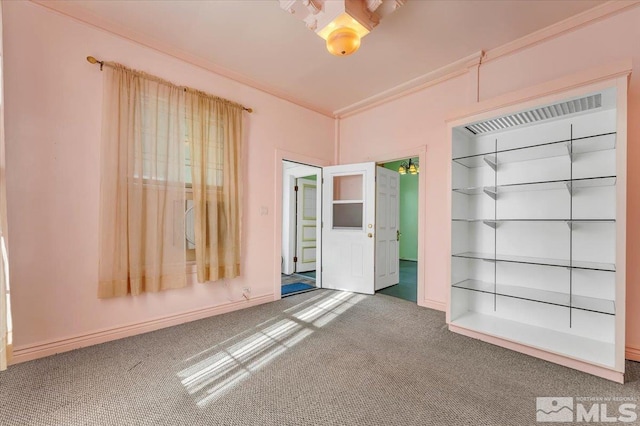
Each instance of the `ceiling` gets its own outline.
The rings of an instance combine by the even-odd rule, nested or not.
[[[242,81],[329,114],[345,108],[480,51],[494,48],[604,3],[597,0],[579,1],[533,0],[505,1],[501,0],[467,1],[448,0],[444,1],[408,0],[405,5],[383,19],[371,33],[363,38],[360,50],[349,57],[335,57],[328,53],[321,38],[281,8],[277,0],[193,1],[125,1],[115,0],[107,1],[65,0],[44,4],[104,27],[116,28],[171,51],[183,53],[212,69],[223,70],[223,74],[234,75]]]

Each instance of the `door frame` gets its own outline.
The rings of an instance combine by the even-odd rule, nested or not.
[[[417,147],[398,150],[377,155],[367,157],[365,161],[373,161],[377,164],[384,163],[418,157],[421,170],[419,174],[418,187],[418,224],[417,281],[417,305],[438,310],[443,310],[442,303],[431,303],[428,297],[426,276],[425,272],[426,268],[425,243],[427,214],[426,207],[426,177],[428,164],[427,163],[427,145],[422,145]]]
[[[295,206],[294,210],[295,220],[290,221],[289,228],[290,235],[289,242],[290,248],[298,259],[294,266],[294,273],[300,273],[302,269],[317,270],[317,253],[314,257],[313,261],[305,262],[305,243],[309,244],[309,240],[306,240],[304,236],[304,229],[312,224],[315,228],[315,239],[313,243],[317,251],[319,225],[322,225],[322,218],[318,219],[322,211],[321,200],[322,202],[322,193],[317,193],[322,190],[322,169],[317,169],[316,173],[311,176],[316,176],[317,180],[306,179],[310,176],[293,177],[294,189],[294,198]],[[305,195],[305,187],[313,187],[316,192],[314,203],[316,203],[315,207],[316,217],[310,219],[304,217]],[[303,167],[314,167],[306,165]],[[309,223],[304,224],[305,220]],[[286,258],[284,263],[286,266]],[[290,180],[289,184],[293,183]],[[291,235],[292,228],[294,229]]]
[[[275,239],[273,258],[273,300],[281,300],[281,265],[282,243],[282,228],[283,176],[283,161],[289,161],[320,168],[331,165],[331,161],[308,156],[301,154],[279,149],[275,149],[275,197],[273,218],[274,224],[274,241]],[[318,284],[321,284],[321,269],[322,263],[321,246],[322,242],[320,238],[316,252],[316,279]],[[319,186],[322,192],[321,180]],[[320,174],[322,177],[322,170]]]
[[[283,167],[283,186],[282,235],[282,252],[288,254],[288,258],[282,259],[282,272],[288,275],[298,272],[298,265],[293,262],[293,257],[298,255],[297,251],[298,221],[297,212],[298,214],[297,198],[299,194],[294,189],[299,179],[310,175],[298,176],[298,173],[287,173]],[[315,174],[320,182],[322,175],[322,169],[316,167],[287,160],[282,160],[291,163],[298,164],[302,167],[316,170]],[[283,205],[287,200],[287,192],[288,194],[288,206]],[[285,219],[288,219],[288,226],[285,226]],[[316,210],[321,210],[321,206],[316,206]],[[316,218],[316,224],[322,220]],[[288,238],[284,238],[288,232]],[[316,229],[316,240],[318,233]],[[316,185],[316,188],[321,182]]]

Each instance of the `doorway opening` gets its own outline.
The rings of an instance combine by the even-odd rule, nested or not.
[[[400,176],[399,183],[399,199],[398,232],[397,236],[399,253],[399,283],[379,290],[377,292],[417,303],[418,244],[418,230],[419,192],[419,157],[413,157],[400,160],[381,163],[376,164],[380,167],[398,172]]]
[[[281,266],[281,297],[292,295],[321,288],[321,265],[318,261],[318,255],[321,249],[321,232],[322,168],[287,160],[282,160],[282,243]]]

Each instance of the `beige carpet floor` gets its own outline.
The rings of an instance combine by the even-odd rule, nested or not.
[[[367,296],[323,290],[288,297],[277,302],[17,365],[0,374],[0,424],[8,426],[41,425],[452,425],[536,425],[536,397],[624,397],[630,400],[640,399],[639,364],[628,361],[628,383],[621,385],[449,332],[442,313],[419,307],[414,303],[383,295]]]

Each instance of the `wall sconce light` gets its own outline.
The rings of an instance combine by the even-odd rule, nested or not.
[[[409,161],[402,162],[398,169],[398,173],[402,175],[404,175],[408,173],[414,175],[418,174],[419,172],[419,165],[417,162],[413,162],[410,158]]]

